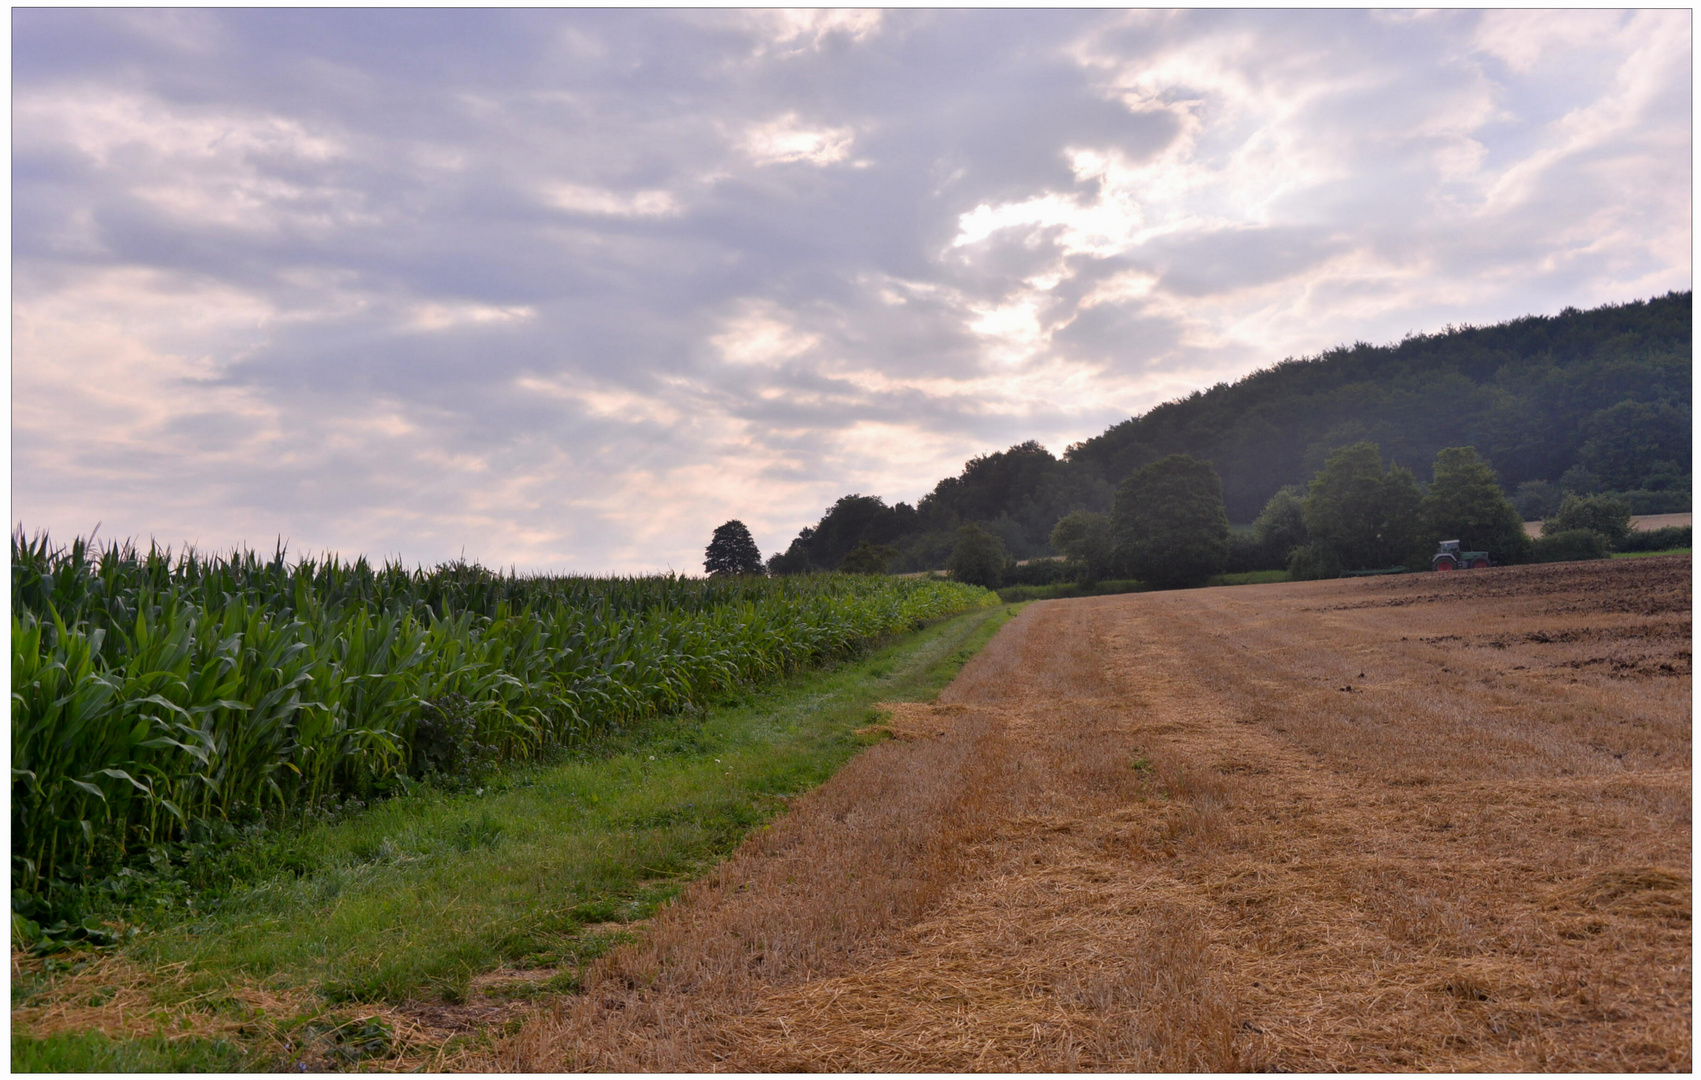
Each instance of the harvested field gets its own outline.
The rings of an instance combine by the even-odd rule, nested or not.
[[[1661,558],[1119,596],[1034,604],[971,662],[936,705],[894,708],[891,733],[658,917],[647,941],[604,958],[581,994],[466,1066],[535,1070],[1676,1070],[1691,1068],[1691,572],[1688,558]]]

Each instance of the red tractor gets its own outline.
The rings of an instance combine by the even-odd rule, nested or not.
[[[1487,568],[1492,565],[1487,552],[1466,552],[1460,550],[1461,542],[1457,540],[1441,541],[1439,551],[1432,558],[1432,569],[1436,571],[1450,571],[1458,569],[1478,569]]]

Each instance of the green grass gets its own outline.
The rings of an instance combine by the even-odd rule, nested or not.
[[[1285,570],[1263,570],[1215,575],[1208,581],[1208,585],[1219,586],[1278,583],[1290,581],[1289,573]]]
[[[1663,556],[1686,555],[1691,555],[1692,549],[1685,547],[1660,551],[1640,552],[1616,552],[1611,554],[1609,558],[1618,559],[1643,558]]]
[[[1064,582],[1042,586],[1011,586],[997,590],[1000,599],[1006,603],[1019,603],[1048,599],[1062,599],[1146,591],[1148,586],[1138,580],[1106,580],[1089,585],[1072,582]]]
[[[1010,586],[997,590],[999,598],[1007,604],[1049,599],[1063,599],[1147,591],[1147,585],[1137,580],[1106,580],[1090,585],[1066,582],[1043,586]],[[1286,582],[1291,579],[1286,570],[1267,570],[1214,575],[1206,581],[1206,586],[1221,586]]]
[[[245,1071],[259,1065],[244,1048],[227,1041],[193,1037],[169,1038],[159,1036],[130,1040],[114,1040],[98,1032],[64,1032],[40,1039],[14,1034],[11,1046],[11,1068],[14,1073],[221,1072]]]
[[[873,705],[883,700],[930,700],[1017,609],[1002,607],[972,611],[909,634],[863,657],[697,713],[652,721],[623,735],[605,736],[555,764],[507,768],[471,791],[416,790],[334,824],[313,825],[272,848],[289,866],[269,866],[258,856],[244,884],[230,888],[206,910],[208,894],[185,898],[185,914],[137,938],[124,952],[143,967],[187,963],[188,984],[175,992],[220,1001],[222,988],[249,981],[317,990],[326,1004],[464,998],[471,976],[507,965],[562,968],[551,990],[572,990],[577,966],[626,938],[621,926],[645,918],[784,807],[789,798],[822,782],[867,743],[854,732],[878,717]],[[96,1043],[42,1041],[13,1045],[46,1062],[108,1052]],[[159,1049],[125,1043],[116,1051],[139,1063]]]

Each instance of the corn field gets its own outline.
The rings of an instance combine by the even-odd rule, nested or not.
[[[196,821],[237,821],[308,811],[335,797],[369,793],[399,775],[425,776],[466,763],[522,760],[644,717],[685,709],[721,693],[850,654],[873,639],[997,600],[986,590],[952,582],[830,575],[785,578],[559,577],[505,575],[461,562],[427,570],[357,561],[264,558],[248,550],[222,558],[77,540],[63,548],[19,531],[12,538],[13,885],[28,890],[122,861],[135,852],[184,837]]]

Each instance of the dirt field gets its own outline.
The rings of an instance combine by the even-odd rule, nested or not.
[[[1669,557],[1058,601],[1033,605],[972,662],[936,705],[894,709],[891,733],[656,920],[646,944],[607,958],[581,996],[529,1024],[476,1068],[627,1070],[1685,1070],[1691,1066],[1691,576],[1689,559]]]

